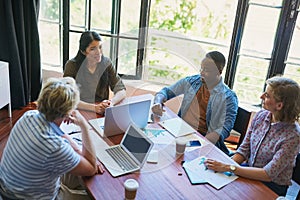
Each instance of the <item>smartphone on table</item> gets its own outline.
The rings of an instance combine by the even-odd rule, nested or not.
[[[201,146],[201,144],[199,140],[191,140],[193,141],[188,141],[186,145],[188,147],[192,147]]]

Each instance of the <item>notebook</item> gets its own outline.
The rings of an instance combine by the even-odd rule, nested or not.
[[[93,127],[100,135],[102,137],[107,137],[119,134],[124,133],[128,127],[131,123],[135,124],[138,128],[145,128],[148,122],[149,113],[151,102],[150,98],[142,101],[129,103],[106,108],[105,113],[105,117],[93,119],[89,120],[89,122]]]
[[[124,135],[120,144],[106,148],[104,148],[97,152],[98,157],[113,177],[115,177],[139,170],[141,169],[147,159],[148,155],[152,148],[154,144],[143,132],[142,130],[133,124],[130,124]]]
[[[236,162],[226,155],[219,149],[215,147],[212,143],[207,143],[207,144],[200,147],[200,151],[199,152],[198,157],[192,160],[186,161],[183,163],[183,167],[192,185],[197,184],[208,183],[217,189],[219,189],[230,183],[238,178],[239,177],[230,172],[216,172],[212,170],[207,169],[205,165],[205,160],[208,158],[213,158],[221,162],[232,165],[238,165]]]
[[[178,137],[193,133],[198,132],[190,126],[190,125],[180,118],[178,117],[174,117],[176,118],[173,118],[159,122],[159,124],[172,134],[174,137]]]

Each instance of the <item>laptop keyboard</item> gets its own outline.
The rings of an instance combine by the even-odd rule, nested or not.
[[[124,171],[128,171],[134,169],[136,169],[138,167],[130,157],[124,152],[120,146],[116,146],[111,148],[106,149],[107,152],[117,163]]]

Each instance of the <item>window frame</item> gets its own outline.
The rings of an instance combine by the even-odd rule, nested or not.
[[[140,16],[139,25],[139,30],[138,37],[125,36],[120,34],[120,22],[121,4],[121,0],[112,0],[112,12],[111,29],[111,33],[104,33],[100,30],[94,29],[92,30],[98,31],[101,35],[112,38],[117,40],[111,40],[110,56],[111,60],[115,60],[115,66],[117,71],[118,67],[118,57],[119,53],[118,50],[120,38],[121,39],[137,40],[138,42],[137,54],[136,69],[136,75],[119,74],[122,78],[129,79],[141,79],[143,71],[143,63],[145,52],[146,41],[147,35],[147,29],[149,18],[149,14],[150,4],[151,0],[141,0]],[[63,48],[63,63],[65,63],[70,59],[69,52],[69,37],[70,33],[82,33],[82,32],[70,29],[70,4],[69,0],[63,0],[63,10],[62,14],[63,20]],[[85,3],[87,13],[85,22],[86,22],[84,29],[87,30],[91,30],[91,0],[86,0]]]
[[[121,0],[112,0],[112,10],[111,33],[102,30],[92,29],[104,36],[117,39],[115,41],[111,39],[110,58],[115,61],[115,66],[118,70],[118,48],[120,39],[137,40],[138,48],[137,47],[136,66],[136,70],[135,75],[119,74],[125,79],[135,79],[140,80],[143,76],[144,66],[146,58],[147,38],[150,11],[151,7],[151,0],[141,0],[139,24],[139,31],[138,36],[135,37],[127,36],[120,34],[120,28]],[[270,62],[265,80],[275,75],[284,75],[284,71],[288,62],[287,60],[290,46],[298,15],[300,0],[283,0],[282,2],[279,20],[275,33],[272,53],[270,58],[265,58],[261,57],[258,59],[264,59]],[[254,4],[258,5],[258,3],[254,3],[249,0],[238,0],[232,36],[230,46],[227,47],[229,51],[227,59],[227,65],[224,77],[224,81],[231,89],[233,87],[238,67],[239,69],[238,62],[240,56],[246,56],[240,54],[241,43],[244,29],[249,7],[249,5]],[[70,59],[69,50],[69,45],[70,33],[82,33],[81,31],[73,30],[70,25],[70,0],[58,0],[60,6],[59,33],[60,37],[59,45],[61,46],[60,59],[63,67],[65,62]],[[92,0],[85,0],[86,10],[84,30],[91,30],[91,4]],[[260,6],[269,6],[262,3],[259,3]],[[261,89],[265,89],[265,84]],[[292,63],[296,65],[300,63]]]
[[[277,28],[274,42],[273,49],[270,60],[270,64],[268,68],[267,77],[266,75],[265,80],[273,76],[278,75],[283,75],[286,64],[286,60],[288,55],[289,47],[292,37],[295,26],[295,24],[299,10],[299,0],[283,0],[283,3],[281,7],[281,11]],[[230,88],[233,88],[236,72],[239,55],[243,33],[245,23],[249,6],[250,0],[239,0],[238,5],[237,13],[234,27],[233,36],[231,42],[227,65],[228,65],[225,77],[225,83],[227,83]],[[259,4],[262,6],[266,6],[267,5]],[[263,87],[265,90],[266,84]],[[262,59],[269,59],[267,58],[261,58]]]

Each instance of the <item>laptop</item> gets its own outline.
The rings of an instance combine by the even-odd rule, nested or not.
[[[152,148],[154,144],[146,135],[142,130],[133,124],[130,124],[124,135],[120,144],[106,148],[100,149],[102,150],[97,151],[97,156],[107,169],[113,177],[115,177],[136,171],[140,170],[144,164],[147,159],[148,155]]]
[[[88,121],[93,127],[100,135],[102,137],[107,137],[115,135],[124,133],[128,127],[131,123],[135,124],[138,128],[145,128],[148,122],[150,106],[151,106],[151,99],[146,99],[148,100],[144,100],[136,102],[129,102],[125,104],[115,106],[106,108],[105,113],[105,117],[101,118],[92,119]]]

